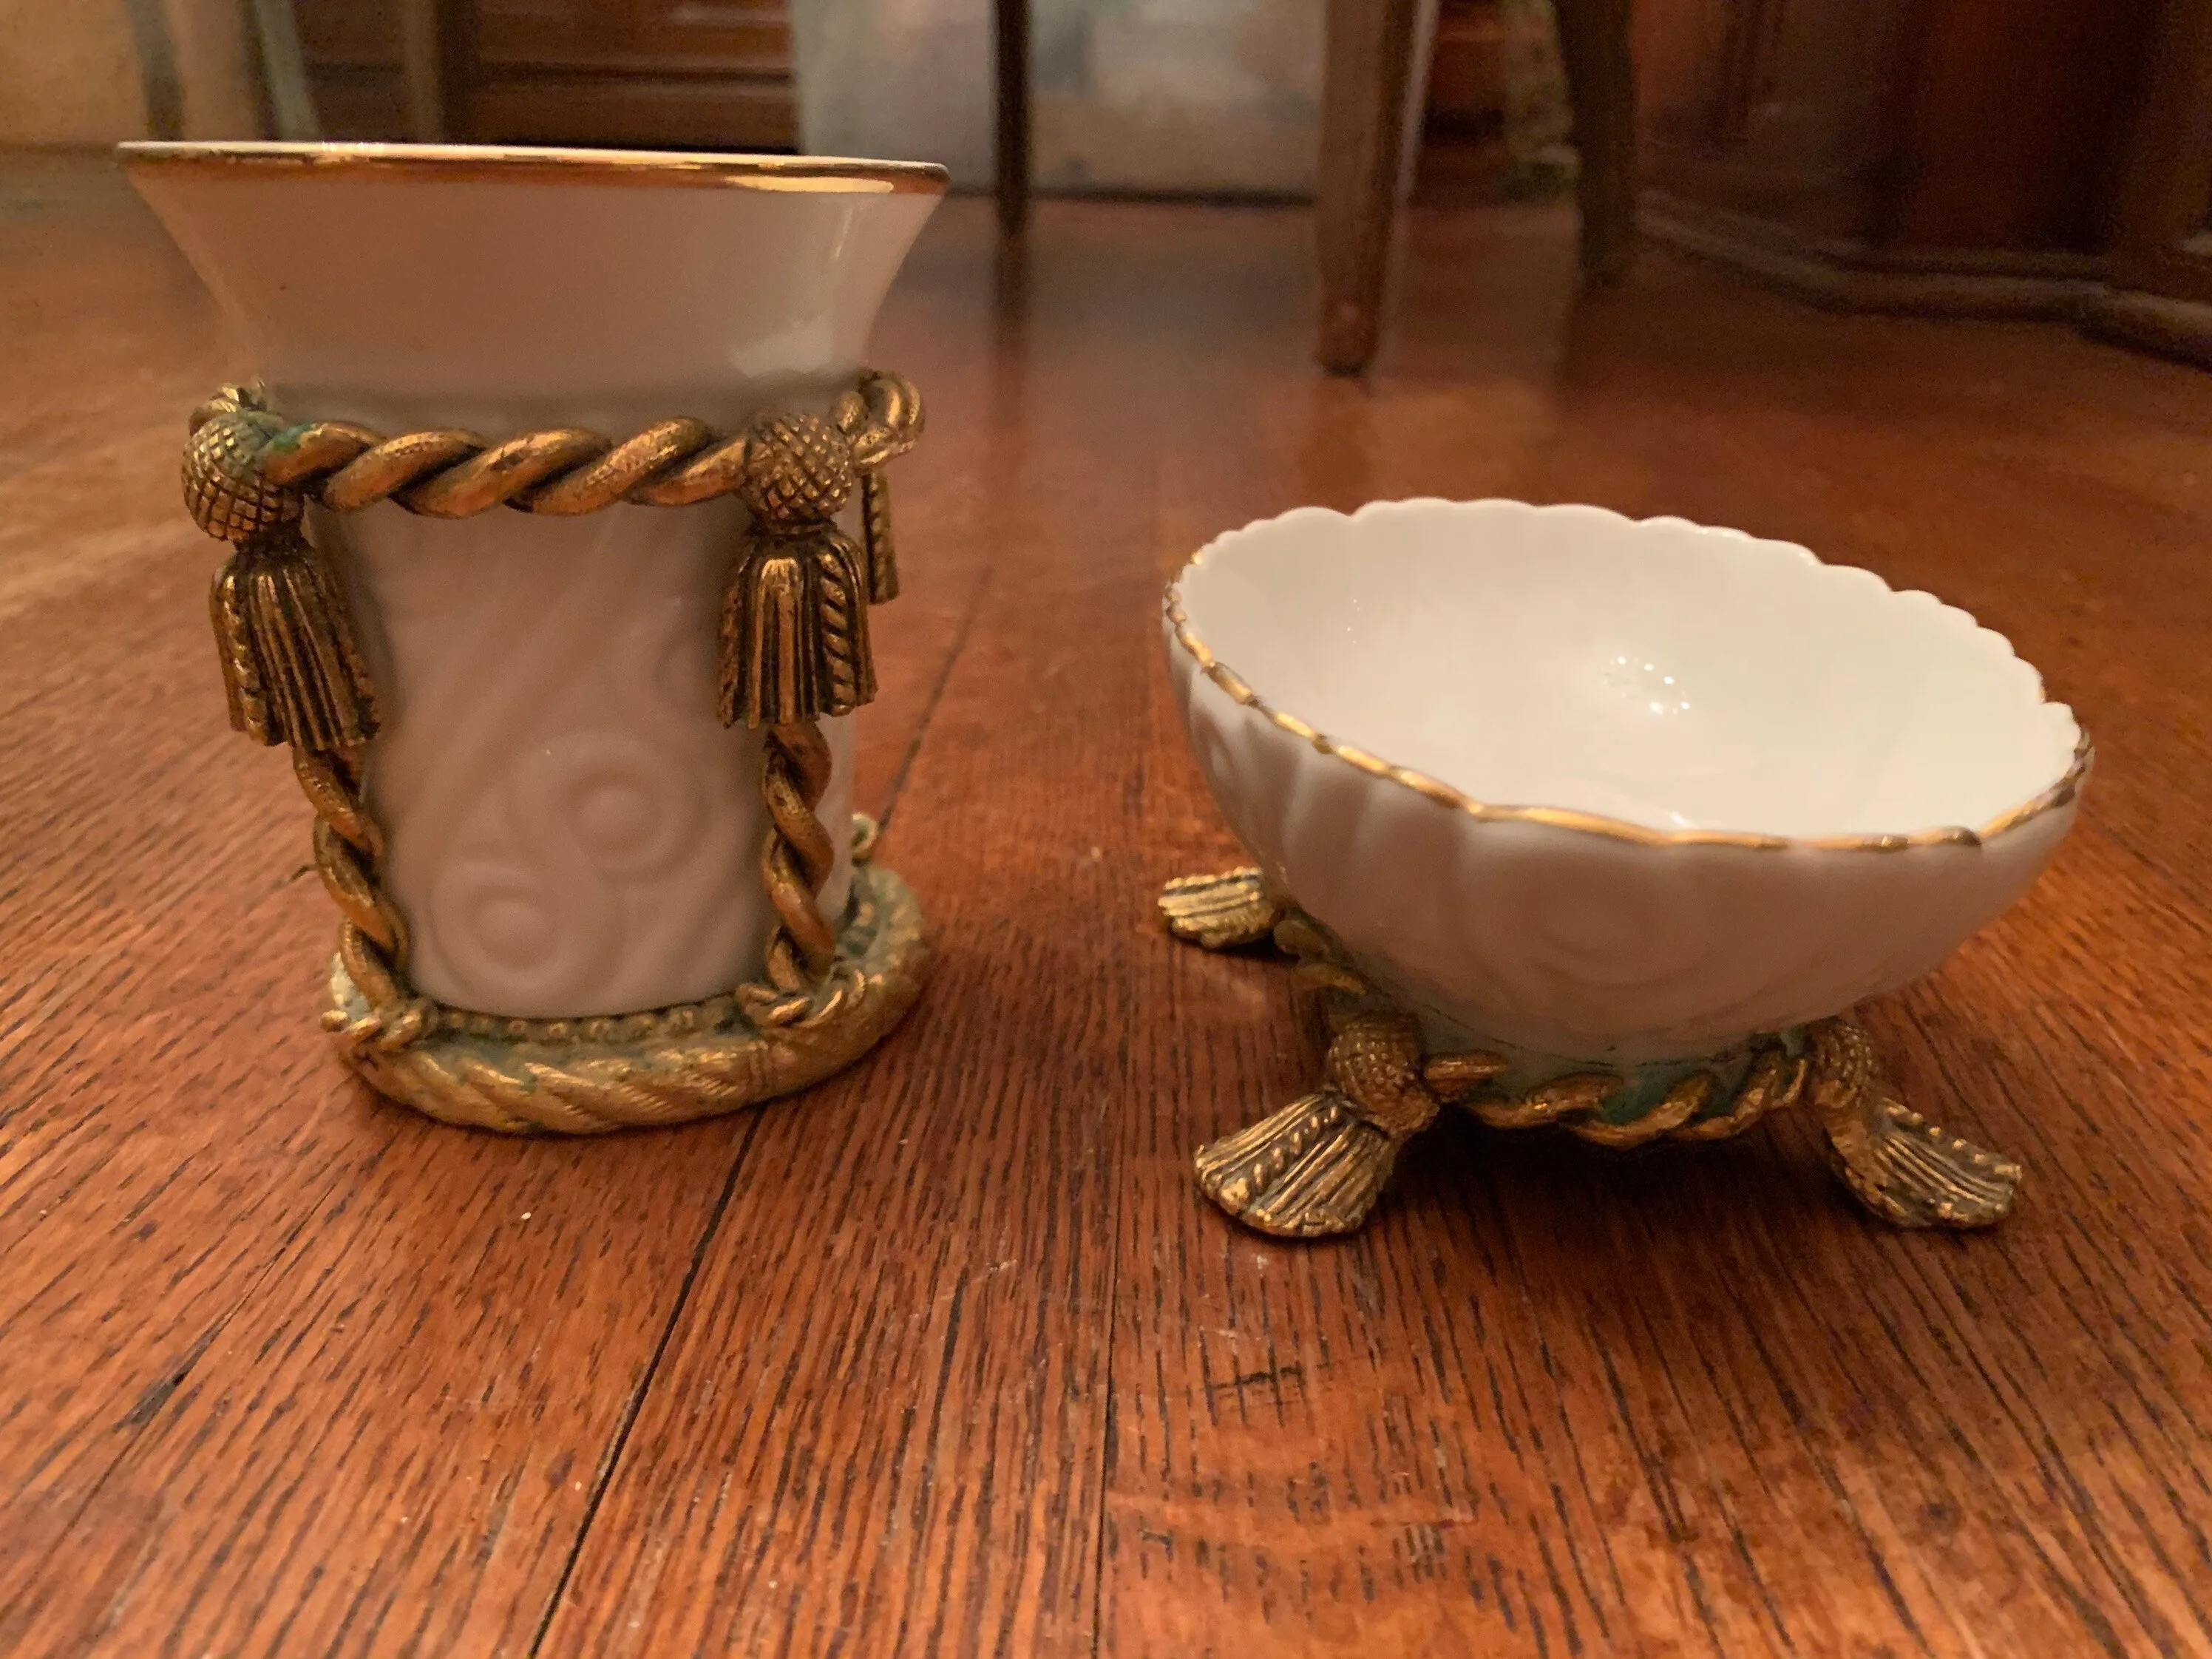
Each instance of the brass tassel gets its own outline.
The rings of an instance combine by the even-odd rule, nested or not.
[[[333,579],[295,521],[287,520],[237,544],[214,581],[211,605],[233,726],[267,746],[285,744],[320,755],[356,751],[375,734],[378,720],[373,687],[350,628],[347,608]]]
[[[726,726],[741,722],[754,728],[812,719],[821,702],[819,652],[807,625],[816,607],[814,572],[802,549],[788,540],[757,535],[750,541],[730,586],[721,625],[721,714]]]
[[[1329,1085],[1258,1122],[1200,1149],[1194,1162],[1201,1188],[1224,1211],[1257,1230],[1284,1237],[1310,1237],[1352,1231],[1362,1224],[1390,1178],[1401,1146],[1434,1121],[1439,1098],[1423,1072],[1423,1043],[1418,1022],[1402,1012],[1340,999],[1329,1014],[1335,1032],[1325,1062]],[[1448,1068],[1443,1079],[1455,1092],[1476,1066]]]
[[[863,550],[834,526],[825,526],[809,540],[817,574],[817,617],[826,671],[823,680],[830,696],[823,713],[833,714],[847,714],[872,701],[878,689],[868,629],[868,589]]]
[[[868,569],[868,601],[872,605],[886,604],[897,597],[900,586],[887,482],[878,471],[862,473],[860,487],[861,509]]]
[[[836,526],[835,518],[861,483],[848,439],[834,426],[810,415],[765,416],[749,428],[738,494],[754,518],[752,532],[732,573],[721,629],[721,713],[725,722],[755,727],[791,725],[849,713],[872,699],[877,687],[866,623],[872,574],[870,556]]]
[[[1389,1182],[1402,1143],[1365,1119],[1349,1099],[1333,1090],[1304,1097],[1259,1122],[1200,1148],[1194,1164],[1202,1190],[1222,1209],[1257,1231],[1286,1237],[1314,1237],[1350,1232],[1363,1224]]]
[[[187,507],[203,530],[233,544],[231,554],[214,580],[210,600],[232,726],[264,745],[289,744],[303,751],[331,756],[357,751],[377,731],[377,713],[369,675],[356,643],[343,594],[301,528],[302,504],[298,494],[270,484],[259,471],[262,459],[290,430],[252,388],[226,387],[193,414],[181,475]]]
[[[877,684],[869,643],[862,551],[832,526],[818,525],[793,534],[755,534],[741,558],[727,592],[721,629],[720,712],[726,725],[781,726],[848,714],[873,699]]]

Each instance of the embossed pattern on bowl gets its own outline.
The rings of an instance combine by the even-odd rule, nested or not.
[[[1224,535],[1194,556],[1167,597],[1169,657],[1196,757],[1224,815],[1270,877],[1340,937],[1372,976],[1418,1006],[1437,1042],[1487,1041],[1534,1054],[1618,1066],[1701,1056],[1832,1014],[1925,975],[2027,890],[2069,829],[2089,751],[2073,718],[2002,637],[1926,594],[1893,592],[1868,571],[1824,564],[1803,548],[1666,518],[1638,522],[1593,507],[1418,501],[1371,504],[1352,516],[1308,507]]]

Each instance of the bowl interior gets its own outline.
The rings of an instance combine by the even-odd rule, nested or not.
[[[1379,504],[1351,516],[1308,508],[1222,537],[1184,574],[1179,590],[1189,626],[1268,706],[1386,762],[1423,773],[1486,805],[1569,808],[1665,830],[1729,830],[1801,837],[1885,835],[1986,825],[2057,783],[2071,764],[2079,734],[2069,710],[2044,701],[2039,677],[2000,636],[1923,592],[1894,592],[1869,571],[1823,564],[1802,548],[1668,519],[1637,522],[1595,507],[1416,501]]]

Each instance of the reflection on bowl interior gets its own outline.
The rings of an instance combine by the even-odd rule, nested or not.
[[[1183,577],[1181,595],[1190,627],[1264,702],[1327,734],[1492,805],[1572,808],[1664,830],[1723,830],[1806,837],[1893,834],[1988,823],[2052,785],[2069,768],[2079,735],[2069,709],[2044,702],[2039,678],[2000,637],[1925,593],[1893,592],[1868,571],[1822,564],[1802,548],[1666,520],[1638,523],[1593,507],[1414,501],[1369,509],[1354,517],[1305,510],[1220,538]]]

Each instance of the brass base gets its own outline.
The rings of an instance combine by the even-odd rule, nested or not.
[[[1431,1124],[1443,1104],[1461,1103],[1492,1127],[1559,1127],[1583,1139],[1623,1150],[1660,1139],[1714,1140],[1742,1133],[1771,1110],[1805,1102],[1820,1115],[1835,1171],[1855,1198],[1874,1214],[1900,1228],[1987,1226],[2010,1212],[2021,1173],[2018,1164],[1947,1133],[1905,1106],[1862,1027],[1846,1018],[1820,1021],[1796,1037],[1758,1042],[1732,1081],[1708,1066],[1689,1068],[1663,1090],[1641,1088],[1615,1073],[1583,1072],[1514,1092],[1496,1085],[1508,1062],[1497,1054],[1426,1052],[1416,1020],[1367,982],[1327,932],[1249,869],[1170,881],[1159,896],[1162,916],[1174,936],[1209,951],[1268,941],[1296,958],[1301,975],[1324,991],[1331,1036],[1323,1089],[1198,1151],[1194,1162],[1201,1189],[1224,1212],[1260,1231],[1292,1238],[1341,1235],[1362,1226],[1387,1183],[1403,1146]]]
[[[598,1133],[629,1127],[676,1124],[730,1112],[810,1086],[859,1058],[896,1024],[917,997],[928,960],[921,910],[912,893],[893,872],[869,862],[854,864],[852,899],[832,968],[819,985],[801,996],[781,997],[766,986],[647,1013],[556,1022],[511,1019],[438,1008],[427,1030],[408,1042],[390,1042],[340,960],[333,959],[325,1021],[348,1061],[380,1093],[444,1122],[510,1133]]]

